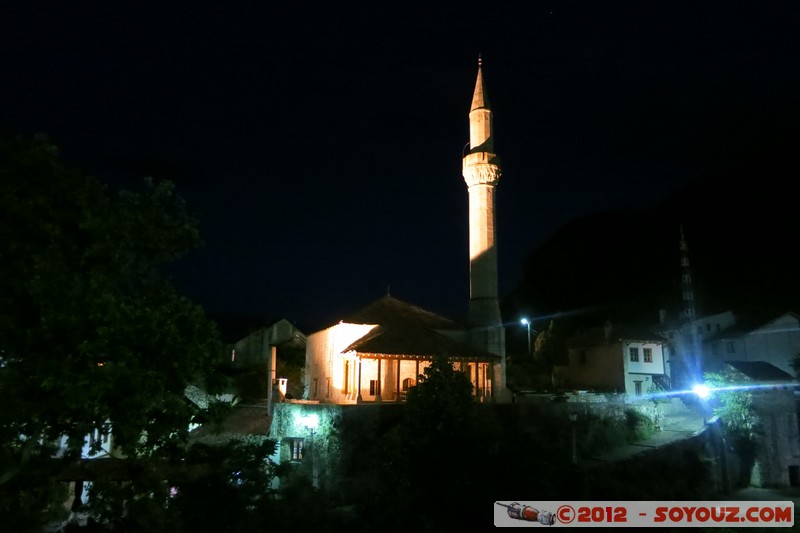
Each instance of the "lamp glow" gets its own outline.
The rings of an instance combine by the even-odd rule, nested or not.
[[[295,421],[295,425],[304,428],[313,430],[317,428],[319,422],[319,418],[317,414],[311,414],[304,416],[296,416]]]
[[[705,399],[709,397],[710,393],[710,389],[707,385],[703,384],[696,384],[691,390],[701,399]]]
[[[527,336],[528,354],[530,357],[531,353],[531,325],[530,321],[526,318],[522,318],[521,321],[520,321],[522,325],[526,326],[527,330]]]

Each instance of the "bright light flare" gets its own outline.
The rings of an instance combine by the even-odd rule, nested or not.
[[[295,416],[295,425],[301,428],[314,429],[318,427],[319,422],[319,418],[317,414],[310,414],[303,416]]]
[[[709,397],[711,393],[711,389],[707,385],[703,384],[696,384],[691,390],[701,399],[705,399]]]

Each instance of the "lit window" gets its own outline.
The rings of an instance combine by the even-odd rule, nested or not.
[[[639,360],[639,348],[637,347],[630,347],[629,349],[630,357],[630,361],[633,362],[638,362]]]
[[[643,359],[645,363],[652,363],[652,349],[650,348],[643,348]]]
[[[286,438],[284,441],[288,451],[288,459],[291,461],[298,461],[302,460],[303,456],[304,446],[304,438]]]
[[[405,378],[402,383],[402,390],[404,391],[408,391],[411,387],[415,386],[415,380],[412,378]]]

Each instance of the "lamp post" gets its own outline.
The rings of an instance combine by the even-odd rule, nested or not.
[[[530,321],[526,318],[522,318],[520,322],[527,327],[527,338],[528,354],[530,357],[531,353],[531,325]]]
[[[312,483],[312,487],[316,489],[319,488],[318,476],[317,469],[317,465],[315,459],[315,445],[314,441],[315,427],[308,426],[307,428],[310,433],[311,455]]]
[[[703,416],[703,425],[705,426],[708,422],[708,400],[711,393],[711,389],[705,384],[700,383],[694,386],[692,390],[697,396],[699,398],[701,411]]]
[[[569,417],[571,424],[571,460],[573,465],[577,465],[578,461],[577,447],[576,430],[577,413],[569,413]]]
[[[295,420],[296,425],[303,428],[310,433],[310,455],[312,475],[312,485],[315,489],[319,488],[319,484],[317,466],[315,459],[315,449],[314,436],[319,424],[319,418],[317,414],[309,414],[309,415],[297,417]]]

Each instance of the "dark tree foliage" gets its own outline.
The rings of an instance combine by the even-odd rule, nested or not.
[[[89,507],[92,517],[100,523],[103,531],[232,531],[244,531],[257,528],[275,508],[269,489],[274,472],[274,466],[264,459],[274,451],[274,441],[257,438],[249,440],[233,440],[222,446],[196,443],[185,452],[178,478],[164,479],[164,474],[154,470],[134,483],[107,481],[96,485]]]
[[[475,462],[488,451],[488,440],[479,425],[469,377],[457,370],[445,357],[437,357],[419,378],[417,385],[409,391],[401,422],[381,437],[370,458],[373,462],[364,469],[362,482],[365,492],[359,495],[359,515],[364,517],[365,523],[394,530],[400,528],[400,524],[387,524],[384,518],[387,512],[392,515],[408,517],[408,524],[418,531],[432,531],[464,524],[464,517],[453,515],[451,510],[465,504],[464,498],[480,486],[484,470],[475,467]]]
[[[58,442],[66,436],[65,462],[79,457],[86,435],[99,428],[110,428],[117,451],[131,458],[163,456],[183,441],[194,411],[183,395],[189,382],[201,383],[211,372],[221,351],[217,332],[200,307],[177,294],[160,269],[199,243],[197,226],[169,182],[144,181],[144,191],[113,193],[96,179],[62,162],[53,146],[42,140],[0,138],[0,385],[5,401],[0,413],[0,515],[33,521],[26,511],[42,512],[53,493],[43,489],[52,472],[45,470]]]
[[[440,356],[434,359],[430,365],[424,369],[424,374],[419,376],[418,384],[409,390],[407,398],[406,424],[412,432],[420,432],[417,438],[437,438],[468,429],[473,416],[472,409],[474,405],[472,394],[472,385],[467,374],[456,370],[445,357]]]

